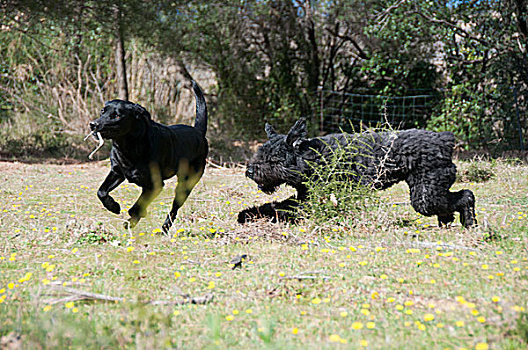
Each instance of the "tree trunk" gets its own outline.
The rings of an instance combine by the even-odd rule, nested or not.
[[[117,21],[116,34],[115,41],[116,39],[115,52],[116,74],[117,83],[118,87],[118,98],[124,100],[129,100],[128,90],[126,70],[125,53],[124,44],[124,40],[122,30],[120,23],[120,19],[121,13],[118,7],[115,11]]]

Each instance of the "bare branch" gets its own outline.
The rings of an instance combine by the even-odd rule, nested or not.
[[[58,292],[65,294],[70,294],[61,298],[48,301],[47,304],[54,304],[69,301],[79,301],[83,300],[88,301],[92,301],[97,300],[109,302],[126,302],[127,298],[110,296],[102,294],[89,292],[73,288],[53,285],[51,287]],[[142,303],[152,305],[173,305],[196,304],[206,304],[210,302],[214,299],[214,295],[211,292],[203,296],[197,297],[192,297],[188,296],[180,300],[151,300]]]
[[[339,34],[339,33],[329,28],[325,28],[330,34],[343,40],[351,43],[358,52],[358,56],[363,59],[367,60],[369,59],[369,55],[362,49],[356,41],[355,39],[348,35]]]
[[[398,8],[408,0],[400,0],[399,2],[389,7],[377,15],[376,18],[375,18],[378,23],[380,23],[394,10]]]
[[[471,34],[467,31],[458,26],[457,25],[445,20],[435,18],[428,16],[423,13],[416,11],[412,11],[414,12],[410,12],[410,14],[416,14],[422,17],[428,21],[432,23],[443,25],[448,27],[454,30],[459,35],[466,38],[474,40],[488,46],[490,46],[489,42],[485,40],[475,36]]]

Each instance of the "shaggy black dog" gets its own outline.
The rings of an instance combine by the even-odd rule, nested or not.
[[[454,135],[449,132],[434,132],[416,129],[393,132],[367,132],[359,134],[335,134],[313,138],[307,138],[306,121],[302,119],[295,123],[287,135],[277,134],[271,125],[267,124],[265,128],[269,140],[260,147],[247,166],[246,176],[255,181],[263,192],[272,193],[282,184],[290,185],[297,190],[297,202],[307,199],[306,179],[313,175],[313,165],[322,165],[339,149],[344,150],[346,157],[339,163],[348,176],[342,181],[352,181],[371,186],[375,189],[385,189],[401,181],[405,181],[410,189],[411,204],[416,211],[426,216],[437,215],[440,226],[454,221],[454,212],[459,212],[462,225],[467,228],[476,224],[474,209],[475,201],[473,193],[469,190],[454,192],[448,191],[456,179],[456,167],[452,161],[452,154],[455,141]],[[288,209],[293,209],[295,200],[289,197],[286,201],[250,208],[239,213],[238,221],[242,223],[257,217],[285,218],[289,216]]]
[[[110,157],[111,163],[111,170],[97,192],[98,197],[108,210],[116,214],[120,214],[120,205],[108,194],[126,179],[130,182],[139,185],[142,189],[141,195],[128,212],[130,216],[128,222],[131,227],[135,226],[141,218],[146,216],[148,206],[161,191],[165,180],[177,175],[178,181],[172,207],[162,227],[164,233],[168,232],[177,214],[178,209],[182,206],[193,188],[199,181],[204,171],[208,149],[208,143],[206,139],[207,114],[206,103],[200,87],[192,80],[192,86],[196,101],[196,115],[195,126],[181,125],[166,126],[153,121],[148,111],[140,105],[121,100],[114,100],[106,102],[99,118],[90,124],[91,133],[113,141]]]

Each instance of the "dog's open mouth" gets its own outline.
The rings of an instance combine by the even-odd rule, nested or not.
[[[93,156],[104,144],[104,140],[100,132],[96,132],[92,131],[84,138],[85,142],[91,135],[98,143],[95,149],[89,154],[88,158],[91,160],[93,160]]]

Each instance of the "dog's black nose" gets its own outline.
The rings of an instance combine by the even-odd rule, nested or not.
[[[94,121],[95,122],[90,122],[89,125],[91,130],[94,131],[95,131],[96,127],[97,129],[98,123]]]
[[[248,167],[246,171],[246,177],[251,178],[252,178],[253,174],[254,176],[254,172],[253,168]]]

